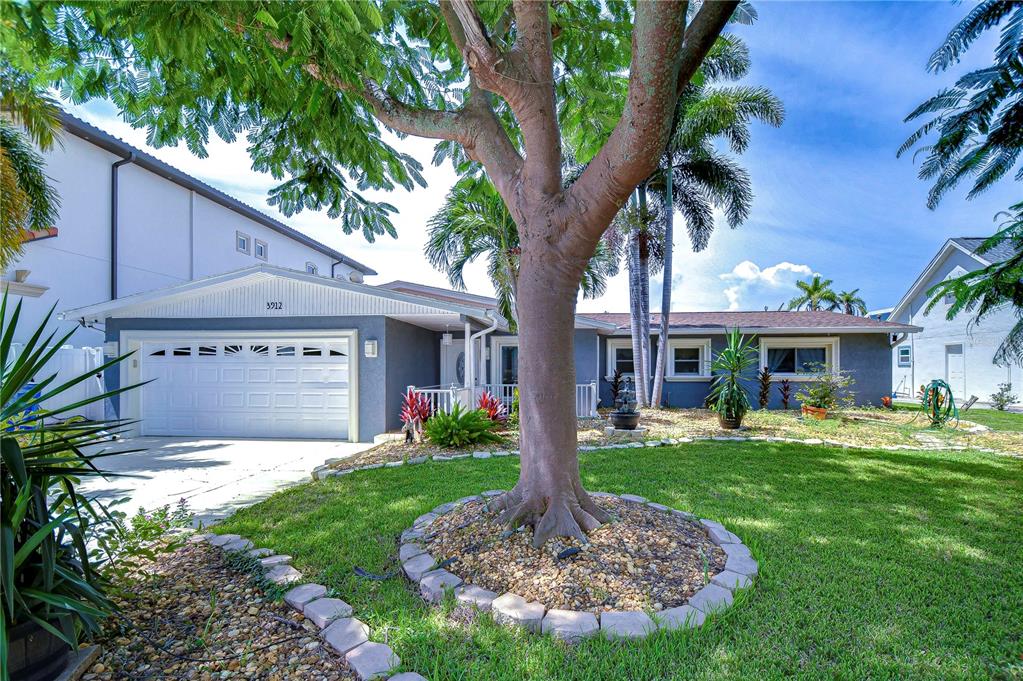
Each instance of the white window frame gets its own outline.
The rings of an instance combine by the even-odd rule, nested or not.
[[[491,375],[491,384],[498,385],[502,384],[501,377],[503,372],[501,348],[506,347],[519,347],[519,338],[516,334],[515,336],[491,336],[491,359],[490,363]]]
[[[318,275],[318,266],[310,261],[306,261],[305,266],[306,273],[314,275]]]
[[[251,255],[252,249],[252,238],[247,234],[240,231],[236,231],[236,250],[247,255]],[[239,242],[243,239],[245,240],[245,245],[243,249]]]
[[[897,366],[905,368],[912,367],[912,346],[908,345],[899,345],[897,348]],[[905,359],[903,356],[904,349],[906,353]]]
[[[762,370],[768,367],[767,358],[769,348],[801,348],[824,347],[826,352],[825,361],[830,367],[831,372],[837,372],[841,370],[839,358],[839,352],[840,342],[838,337],[769,337],[761,336],[760,343],[760,357],[759,368]],[[771,373],[774,380],[786,379],[793,382],[814,380],[815,374],[783,372]]]
[[[264,241],[255,238],[253,252],[255,257],[264,261],[268,261],[268,244]],[[262,247],[262,255],[259,254],[260,247]]]
[[[610,380],[614,375],[616,366],[615,357],[615,351],[618,349],[632,349],[632,338],[608,338],[606,344],[606,372],[605,379]],[[622,372],[622,376],[634,377],[634,370],[627,372]]]
[[[669,338],[667,345],[668,352],[665,379],[672,381],[706,381],[712,379],[711,368],[711,362],[712,354],[710,338]],[[674,352],[676,348],[696,348],[700,350],[699,358],[700,370],[698,374],[675,374]]]

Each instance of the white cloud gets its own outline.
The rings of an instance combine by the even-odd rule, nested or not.
[[[765,305],[774,308],[788,297],[787,293],[796,290],[795,282],[813,274],[812,268],[804,264],[797,264],[786,261],[764,268],[749,260],[744,260],[736,265],[731,271],[719,275],[720,279],[729,284],[724,290],[729,310],[737,310]]]

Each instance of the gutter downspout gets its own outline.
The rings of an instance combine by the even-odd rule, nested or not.
[[[111,165],[111,202],[110,235],[111,240],[110,253],[110,299],[115,300],[118,296],[117,278],[118,244],[118,170],[123,165],[133,163],[136,158],[134,152],[129,152],[128,156],[116,162]]]
[[[479,331],[469,337],[469,344],[470,348],[474,348],[475,341],[489,334],[495,330],[499,324],[499,320],[493,316],[492,311],[488,310],[485,314],[491,319],[492,325]],[[470,361],[470,378],[469,385],[474,391],[475,385],[475,361]],[[470,359],[473,359],[470,353]],[[485,351],[482,355],[485,356]],[[473,399],[476,397],[473,394]]]

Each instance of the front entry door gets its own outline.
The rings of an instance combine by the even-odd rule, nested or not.
[[[954,397],[961,399],[965,397],[965,365],[963,344],[953,344],[945,346],[946,381],[949,385]]]
[[[463,340],[455,338],[450,345],[441,344],[441,385],[446,387],[452,385],[463,386],[465,381],[466,369],[465,344]]]

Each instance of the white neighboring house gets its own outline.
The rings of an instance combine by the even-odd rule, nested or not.
[[[33,233],[19,261],[0,274],[0,291],[8,291],[10,307],[21,300],[22,311],[14,343],[24,343],[51,307],[61,310],[95,304],[263,263],[357,283],[376,272],[362,264],[99,129],[64,112],[62,142],[45,154],[46,172],[61,200],[59,221],[51,228]],[[104,340],[103,328],[80,327],[68,342],[80,352],[62,351],[53,364],[80,372],[96,366]],[[51,328],[68,328],[68,323],[54,319]]]
[[[973,314],[964,311],[951,321],[945,318],[951,299],[942,299],[929,313],[925,313],[929,299],[926,292],[937,283],[982,268],[1011,256],[1011,246],[1006,244],[981,255],[976,252],[984,238],[958,237],[947,241],[894,308],[884,317],[891,321],[923,327],[923,331],[907,336],[894,346],[892,357],[893,395],[914,399],[920,386],[938,378],[948,382],[957,401],[976,395],[981,402],[987,402],[1001,383],[1011,383],[1015,394],[1023,394],[1023,368],[1017,365],[1001,366],[994,364],[993,358],[1000,344],[1017,320],[1009,307],[995,311],[978,324],[972,324]]]

